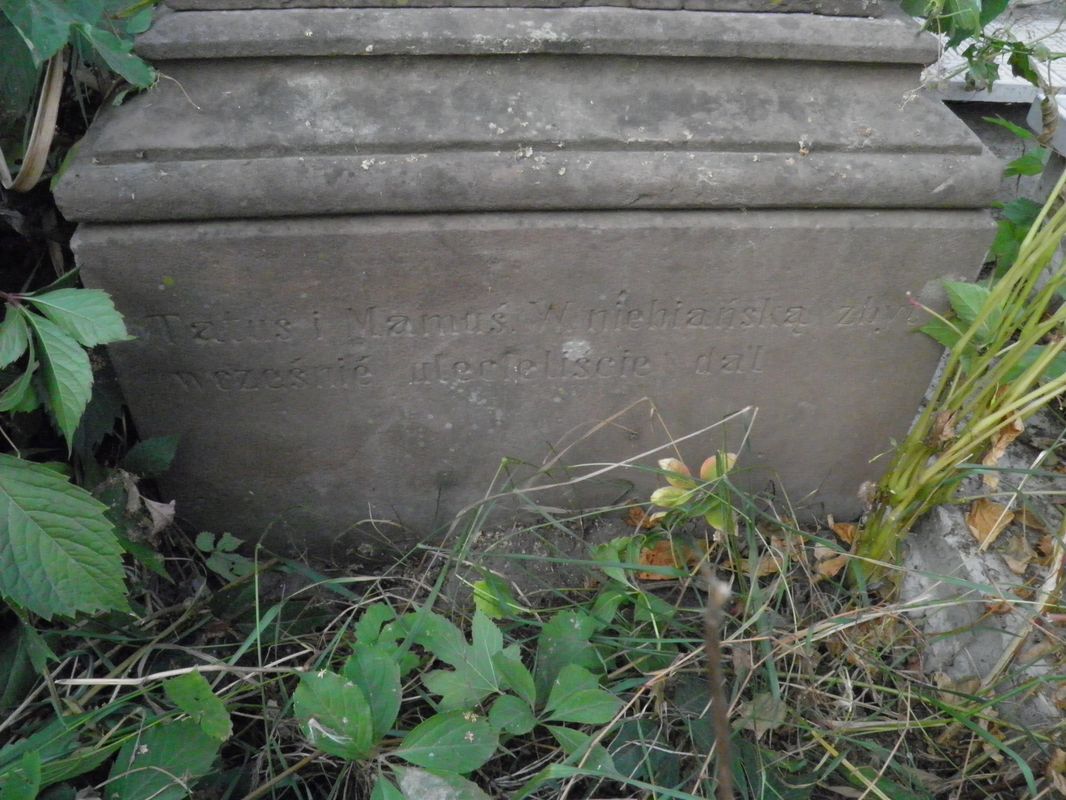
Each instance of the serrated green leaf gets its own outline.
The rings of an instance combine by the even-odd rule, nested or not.
[[[6,367],[13,363],[25,353],[29,345],[30,335],[24,313],[8,304],[6,308],[4,320],[0,325],[0,368]]]
[[[457,774],[441,771],[434,771],[415,768],[397,768],[404,800],[490,800],[492,799],[475,784]]]
[[[391,729],[398,715],[402,699],[402,690],[400,666],[394,656],[394,649],[386,644],[358,646],[346,663],[342,673],[359,687],[368,701],[370,708],[374,741],[380,741]]]
[[[38,68],[69,42],[71,24],[74,20],[62,3],[57,0],[0,0],[0,10],[18,32]]]
[[[498,576],[489,574],[485,579],[473,582],[473,597],[476,609],[491,619],[503,619],[520,613],[523,609],[514,597],[509,585]]]
[[[493,662],[501,678],[501,686],[510,690],[532,707],[536,701],[536,690],[533,677],[529,671],[522,663],[518,656],[512,656],[505,651],[493,655]]]
[[[1021,355],[1018,362],[1005,376],[1005,381],[1013,381],[1024,372],[1043,355],[1046,345],[1035,345]],[[1041,377],[1042,381],[1053,380],[1066,374],[1066,353],[1059,353],[1050,363]]]
[[[1042,147],[1037,147],[1008,163],[1003,172],[1005,177],[1024,175],[1031,176],[1040,174],[1045,168],[1050,151]]]
[[[1017,137],[1021,139],[1031,140],[1035,138],[1035,134],[1030,130],[1020,126],[1002,117],[982,117],[983,121],[1003,128],[1009,131]]]
[[[370,797],[370,800],[405,800],[403,793],[390,781],[383,776],[379,776]]]
[[[490,709],[489,718],[490,724],[498,731],[505,732],[516,735],[523,735],[532,731],[536,725],[537,721],[529,704],[515,696],[507,694],[497,698]]]
[[[546,719],[554,721],[590,724],[604,724],[610,721],[622,706],[621,700],[605,690],[600,688],[596,676],[580,666],[571,664],[563,668],[554,682],[545,707]]]
[[[1014,200],[1004,206],[1002,212],[1004,217],[1013,223],[1024,228],[1028,229],[1036,219],[1042,208],[1041,204],[1027,198],[1022,197]]]
[[[178,800],[190,796],[190,789],[197,779],[209,773],[220,746],[220,741],[207,735],[192,719],[156,724],[134,737],[122,747],[112,768],[107,788],[107,800]]]
[[[978,284],[951,281],[944,284],[952,308],[961,321],[968,325],[974,321],[989,298],[991,292],[988,288]]]
[[[26,406],[27,397],[33,392],[33,378],[39,365],[35,362],[31,361],[24,372],[0,393],[0,412],[11,412]]]
[[[41,756],[36,750],[25,753],[14,772],[9,772],[0,795],[0,800],[35,800],[41,787]]]
[[[441,711],[450,711],[468,709],[478,704],[492,692],[492,688],[486,686],[465,670],[433,670],[423,676],[423,683],[431,693],[440,696],[438,706]]]
[[[47,619],[57,615],[72,616],[80,612],[91,613],[103,610],[127,610],[120,546],[104,513],[106,508],[88,493],[52,471],[8,455],[0,455],[0,596]]]
[[[424,610],[406,614],[395,622],[396,627],[407,635],[413,634],[412,640],[440,660],[455,667],[465,666],[468,662],[470,646],[461,630],[448,620],[432,611]]]
[[[96,289],[67,288],[25,298],[57,326],[86,348],[130,339],[122,316],[115,308],[112,300],[106,292]]]
[[[91,395],[93,376],[88,356],[84,349],[61,329],[49,320],[32,313],[29,317],[41,362],[44,385],[48,394],[47,401],[55,417],[58,427],[70,444]]]
[[[338,674],[323,670],[318,672],[302,674],[294,696],[295,710],[305,735],[310,743],[327,753],[351,760],[365,758],[370,752],[373,742],[373,727],[369,702],[360,688],[352,681]]]
[[[179,440],[177,436],[163,436],[143,440],[134,445],[122,460],[121,465],[122,469],[141,477],[147,477],[152,478],[160,476],[168,470],[176,454]]]
[[[593,617],[581,611],[564,611],[556,614],[544,626],[538,638],[537,658],[534,673],[536,689],[538,697],[546,697],[559,672],[567,665],[574,664],[595,672],[602,671],[602,662],[596,650],[590,643],[590,638],[599,625]]]
[[[208,736],[223,741],[232,736],[232,722],[223,702],[215,695],[207,681],[199,672],[191,672],[168,680],[163,685],[165,694],[178,708],[188,714]]]
[[[469,667],[481,682],[493,690],[499,690],[499,677],[492,658],[503,650],[503,641],[502,632],[488,616],[479,610],[475,612],[472,627],[472,645],[470,650]]]
[[[479,768],[491,758],[498,744],[498,735],[486,719],[471,712],[450,711],[430,717],[408,733],[394,755],[418,766],[464,774]]]

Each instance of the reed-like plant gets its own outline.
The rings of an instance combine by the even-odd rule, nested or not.
[[[922,329],[950,349],[946,364],[926,407],[894,454],[888,468],[869,498],[871,508],[862,527],[856,563],[857,576],[874,583],[885,578],[890,565],[898,563],[901,542],[920,518],[936,506],[954,501],[960,481],[983,467],[981,463],[1009,426],[1018,426],[1065,391],[1066,303],[1062,302],[1066,288],[1066,269],[1054,261],[1066,231],[1066,203],[1062,203],[1066,172],[1057,183],[1021,245],[1016,261],[1003,276],[987,287],[977,284],[949,283],[947,289],[953,313],[950,318],[926,309],[935,319]]]

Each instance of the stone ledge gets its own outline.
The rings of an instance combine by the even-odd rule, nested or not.
[[[985,205],[998,183],[997,161],[993,155],[814,153],[808,156],[779,154],[656,152],[548,152],[538,171],[510,153],[458,152],[423,154],[254,158],[95,165],[81,159],[71,166],[55,195],[66,218],[79,221],[142,221],[326,215],[358,213],[505,210],[748,208],[963,208]]]
[[[936,38],[917,32],[914,20],[898,15],[877,19],[770,13],[672,11],[601,7],[562,9],[470,8],[378,9],[285,9],[237,11],[185,11],[160,14],[152,28],[139,38],[136,51],[149,60],[354,55],[493,55],[534,53],[728,58],[873,63],[931,64],[938,56]]]

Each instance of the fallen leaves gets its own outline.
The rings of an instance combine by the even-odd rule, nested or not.
[[[1014,518],[1014,513],[1008,507],[984,498],[979,498],[973,502],[966,518],[966,523],[971,533],[983,549],[991,545]]]
[[[982,464],[989,467],[995,467],[1004,455],[1008,447],[1024,430],[1024,425],[1019,417],[1013,416],[997,433],[989,450],[982,459]],[[983,480],[986,486],[992,489],[998,488],[999,482],[999,475],[993,472],[983,474]]]
[[[693,549],[687,546],[675,544],[666,538],[655,542],[652,546],[642,549],[638,557],[638,563],[643,566],[668,567],[679,569],[692,569],[698,564],[699,558]],[[659,572],[643,571],[637,573],[637,579],[650,581],[677,580],[676,576]]]

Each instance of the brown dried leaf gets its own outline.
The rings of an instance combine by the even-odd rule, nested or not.
[[[768,552],[763,554],[760,558],[755,571],[756,577],[767,577],[779,573],[781,566],[781,555]]]
[[[1050,533],[1041,537],[1036,546],[1036,549],[1042,559],[1046,560],[1051,558],[1055,550],[1055,540]]]
[[[626,524],[634,528],[651,529],[657,526],[659,518],[655,514],[650,515],[642,508],[638,506],[633,506],[628,509],[625,519]]]
[[[689,566],[693,566],[698,560],[690,547],[678,547],[682,551],[676,554],[672,542],[664,539],[657,542],[651,547],[643,549],[638,556],[638,563],[647,566],[667,566],[680,569],[684,569],[686,565],[678,562],[678,556],[682,556]],[[637,572],[638,579],[651,581],[676,580],[674,576],[657,572]]]
[[[157,535],[173,523],[175,516],[176,508],[174,499],[167,503],[163,503],[144,498],[141,499],[150,517],[151,525],[149,535],[153,537]]]
[[[840,523],[832,522],[830,526],[831,530],[846,544],[850,546],[856,541],[859,531],[857,523]]]
[[[848,554],[840,554],[835,557],[820,561],[816,567],[816,571],[819,576],[823,578],[830,578],[834,577],[847,565],[849,557]]]
[[[971,533],[982,546],[990,545],[1013,519],[1015,515],[1006,506],[990,501],[985,498],[979,498],[972,503],[970,510],[966,517],[966,523]]]
[[[1023,507],[1016,510],[1015,520],[1024,527],[1039,533],[1047,533],[1049,529],[1045,521],[1037,514],[1029,509]]]
[[[1011,572],[1020,576],[1025,574],[1031,562],[1035,559],[1037,555],[1029,545],[1024,535],[1017,535],[1012,537],[1008,546],[1001,554]]]
[[[998,616],[1010,613],[1013,609],[1013,605],[1010,601],[1004,600],[1000,600],[993,603],[985,603],[985,609],[987,614]]]
[[[956,438],[955,424],[957,417],[957,412],[941,411],[934,418],[932,426],[926,438],[926,444],[935,450],[939,450]]]
[[[1056,747],[1050,759],[1045,773],[1051,785],[1060,796],[1066,797],[1066,750]]]
[[[989,450],[983,458],[981,463],[986,466],[994,467],[1004,455],[1008,447],[1024,430],[1024,424],[1016,415],[998,431]],[[984,484],[993,489],[997,488],[999,483],[999,476],[995,473],[986,473],[983,477]]]

